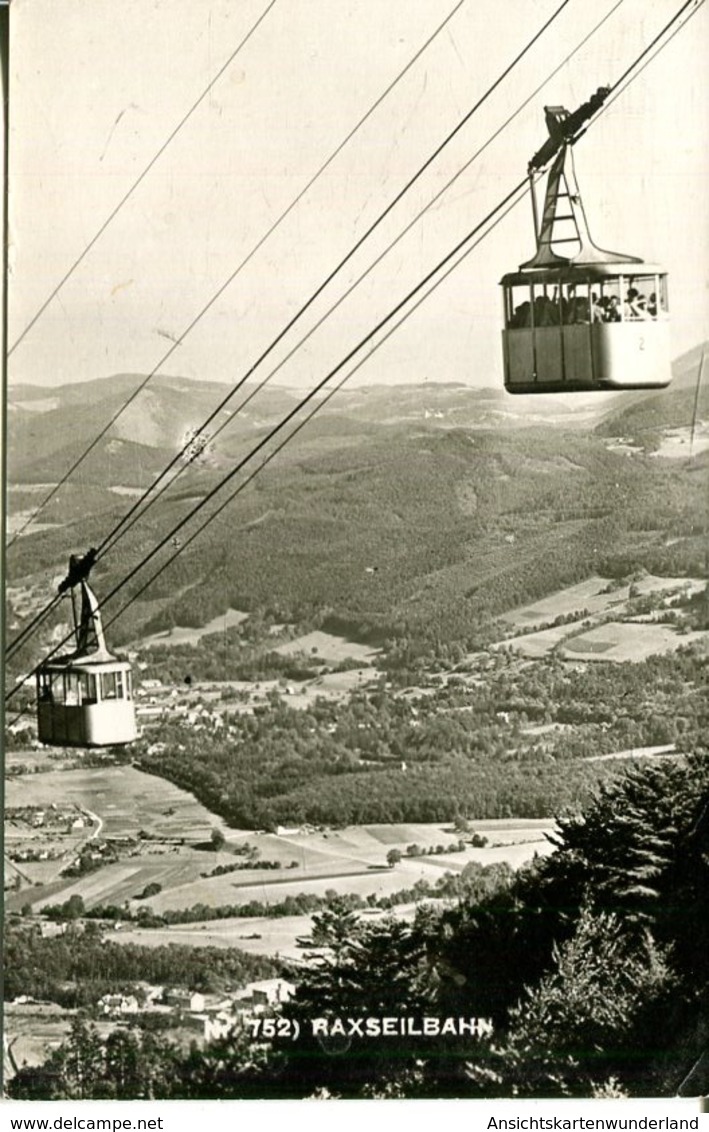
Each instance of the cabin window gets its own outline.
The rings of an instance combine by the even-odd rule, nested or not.
[[[627,275],[623,273],[611,276],[559,283],[538,281],[504,286],[505,329],[539,329],[550,326],[598,323],[633,322],[660,318],[668,314],[667,278],[665,274],[649,274]]]
[[[60,672],[53,672],[49,674],[50,685],[49,698],[53,703],[64,704],[64,675]]]
[[[625,284],[622,297],[622,303],[623,321],[643,321],[656,318],[667,313],[667,302],[666,279],[665,275],[641,275],[633,276],[629,275],[624,280]]]
[[[125,698],[129,700],[132,699],[132,675],[130,671],[126,671],[124,674],[125,690]]]
[[[80,704],[79,679],[78,673],[74,672],[66,672],[64,678],[64,701],[67,706],[77,706]]]
[[[517,285],[505,289],[506,309],[505,313],[507,329],[516,329],[527,328],[531,326],[531,312],[530,289],[529,285]]]
[[[38,679],[38,696],[41,702],[50,703],[53,701],[52,685],[52,678],[50,673],[46,672],[40,672]]]
[[[82,671],[79,675],[79,682],[82,704],[92,704],[97,702],[97,697],[96,676]]]
[[[533,293],[533,319],[535,327],[560,326],[563,316],[563,300],[560,288],[554,285],[546,284],[536,284],[532,289]]]
[[[116,699],[124,699],[123,676],[122,672],[109,672],[101,674],[101,691],[103,700]]]
[[[592,321],[591,298],[591,291],[587,282],[572,282],[561,286],[561,311],[564,325],[571,325],[588,324]]]
[[[656,294],[658,302],[658,315],[667,315],[669,310],[668,297],[668,280],[666,275],[661,275],[657,277],[657,283]]]

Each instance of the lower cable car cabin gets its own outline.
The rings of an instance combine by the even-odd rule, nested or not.
[[[72,598],[77,646],[76,652],[46,661],[36,670],[38,741],[52,745],[90,747],[128,744],[138,737],[132,689],[131,668],[129,663],[112,655],[106,648],[97,600],[85,579],[81,578],[78,583],[81,593],[81,610],[78,618],[73,587]],[[73,585],[70,566],[69,583]]]
[[[565,162],[579,125],[598,108],[606,96],[604,87],[572,116],[561,107],[545,107],[550,138],[530,163],[529,171],[537,249],[534,258],[503,277],[504,314],[503,347],[505,386],[510,393],[541,393],[658,388],[669,385],[671,378],[667,275],[663,269],[632,256],[598,249],[591,240],[572,164],[567,170]],[[542,218],[539,224],[534,183],[536,171],[559,149],[549,173]],[[559,252],[568,245],[573,245],[570,255]]]
[[[102,660],[75,657],[63,658],[43,665],[37,674],[37,717],[39,742],[52,745],[89,747],[127,744],[138,737],[132,693],[130,664],[112,657]]]

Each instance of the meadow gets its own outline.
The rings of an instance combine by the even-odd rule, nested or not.
[[[6,806],[45,806],[62,802],[71,802],[91,812],[97,813],[103,822],[102,836],[135,836],[142,828],[162,838],[199,840],[208,839],[213,828],[227,829],[221,819],[211,813],[190,794],[166,781],[130,766],[114,766],[39,773],[9,779],[6,786]]]
[[[133,767],[58,771],[23,776],[8,783],[8,805],[46,805],[55,802],[72,802],[98,817],[102,837],[136,837],[141,830],[144,836],[132,849],[121,850],[119,858],[79,877],[56,877],[57,863],[50,883],[24,887],[8,896],[8,909],[16,909],[28,903],[34,911],[80,896],[87,908],[108,905],[152,908],[156,912],[189,908],[196,904],[214,907],[259,901],[273,904],[300,893],[322,894],[329,889],[342,893],[385,896],[423,879],[433,883],[447,870],[459,873],[472,859],[485,864],[507,860],[513,867],[551,847],[544,834],[551,829],[550,821],[492,821],[475,824],[490,842],[484,849],[467,846],[463,852],[443,852],[441,847],[454,846],[461,836],[448,826],[437,823],[357,826],[340,829],[279,829],[276,833],[239,831],[230,828],[183,790]],[[260,860],[280,863],[280,869],[250,868],[210,875],[215,870],[244,862],[239,852],[247,841],[257,852]],[[223,847],[212,849],[209,837],[216,828],[225,835]],[[387,853],[398,848],[403,858],[395,868],[387,867]],[[160,890],[148,899],[139,898],[148,885],[158,885]],[[416,856],[406,856],[408,845],[420,848]]]

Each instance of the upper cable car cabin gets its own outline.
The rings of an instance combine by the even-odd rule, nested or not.
[[[667,386],[671,379],[667,274],[661,267],[643,262],[640,258],[597,248],[592,242],[573,167],[572,146],[580,126],[604,101],[608,88],[603,88],[571,116],[563,107],[545,107],[549,138],[529,164],[536,244],[535,257],[501,279],[504,298],[503,344],[505,387],[511,393],[543,393],[658,388]],[[542,216],[539,222],[534,183],[536,172],[557,153],[549,172]]]
[[[40,742],[52,745],[90,747],[128,744],[138,737],[132,689],[131,665],[108,652],[105,642],[98,603],[86,580],[90,566],[90,552],[83,560],[72,557],[68,576],[59,588],[63,592],[70,587],[76,640],[76,651],[41,663],[36,672],[38,737]],[[80,594],[80,608],[77,610],[77,588]]]

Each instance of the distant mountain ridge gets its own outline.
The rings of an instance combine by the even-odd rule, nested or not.
[[[47,482],[60,477],[114,415],[118,415],[106,438],[173,453],[180,448],[189,432],[197,430],[229,392],[228,383],[159,374],[152,378],[121,413],[124,404],[146,379],[142,374],[118,374],[112,377],[53,387],[24,384],[8,388],[8,471],[10,482]],[[519,398],[507,395],[503,388],[472,387],[461,383],[377,384],[341,389],[308,426],[309,436],[351,431],[356,424],[373,428],[419,421],[439,427],[526,427],[554,422],[566,428],[599,427],[599,431],[610,436],[614,427],[624,427],[638,409],[659,397],[662,409],[670,409],[679,394],[695,389],[704,343],[678,357],[673,365],[674,383],[666,390],[565,396],[545,395]],[[243,409],[238,407],[255,386],[248,383],[218,415],[208,432],[234,417],[215,444],[228,456],[232,441],[268,429],[296,406],[304,391],[273,384],[263,387]],[[100,473],[99,459],[95,471]]]
[[[676,383],[666,390],[586,399],[513,398],[500,389],[479,389],[457,384],[373,386],[343,390],[175,562],[121,622],[113,638],[127,640],[170,624],[202,625],[226,609],[270,609],[277,620],[325,619],[359,636],[414,632],[447,640],[473,636],[481,620],[595,573],[623,576],[639,568],[675,575],[703,573],[705,535],[697,520],[706,491],[705,456],[680,461],[651,459],[642,444],[631,449],[608,438],[626,437],[649,423],[644,438],[680,419],[686,426],[696,403],[704,413],[706,386],[696,401],[698,349],[678,359]],[[129,507],[130,496],[153,481],[227,390],[222,384],[160,375],[126,412],[42,513],[47,529],[26,532],[7,557],[7,577],[17,581],[64,570],[68,554],[98,544]],[[59,479],[141,378],[122,374],[114,380],[40,390],[28,400],[15,400],[9,428],[9,503],[11,514],[30,515],[46,487]],[[210,490],[261,435],[297,403],[299,391],[275,386],[264,390],[139,522],[97,572],[98,592],[104,592]]]
[[[228,385],[170,375],[156,375],[125,409],[124,404],[145,380],[142,375],[120,374],[113,377],[54,387],[19,385],[8,390],[8,475],[10,483],[40,483],[57,481],[80,456],[113,417],[117,418],[93,453],[85,470],[92,480],[109,486],[111,482],[142,483],[162,461],[167,462],[199,428],[228,393]],[[553,422],[570,428],[585,427],[598,419],[599,406],[570,398],[540,397],[520,399],[508,396],[503,389],[477,388],[462,384],[429,382],[422,384],[374,385],[341,390],[307,426],[307,437],[314,441],[361,432],[375,432],[383,426],[419,423],[435,427],[514,428]],[[240,404],[255,386],[247,384],[217,416],[206,432],[210,433],[229,422],[213,446],[214,459],[231,456],[235,447],[242,449],[244,437],[262,434],[294,409],[304,392],[272,384],[260,390],[242,410]],[[115,444],[128,446],[121,459]],[[125,481],[124,469],[134,473]]]

